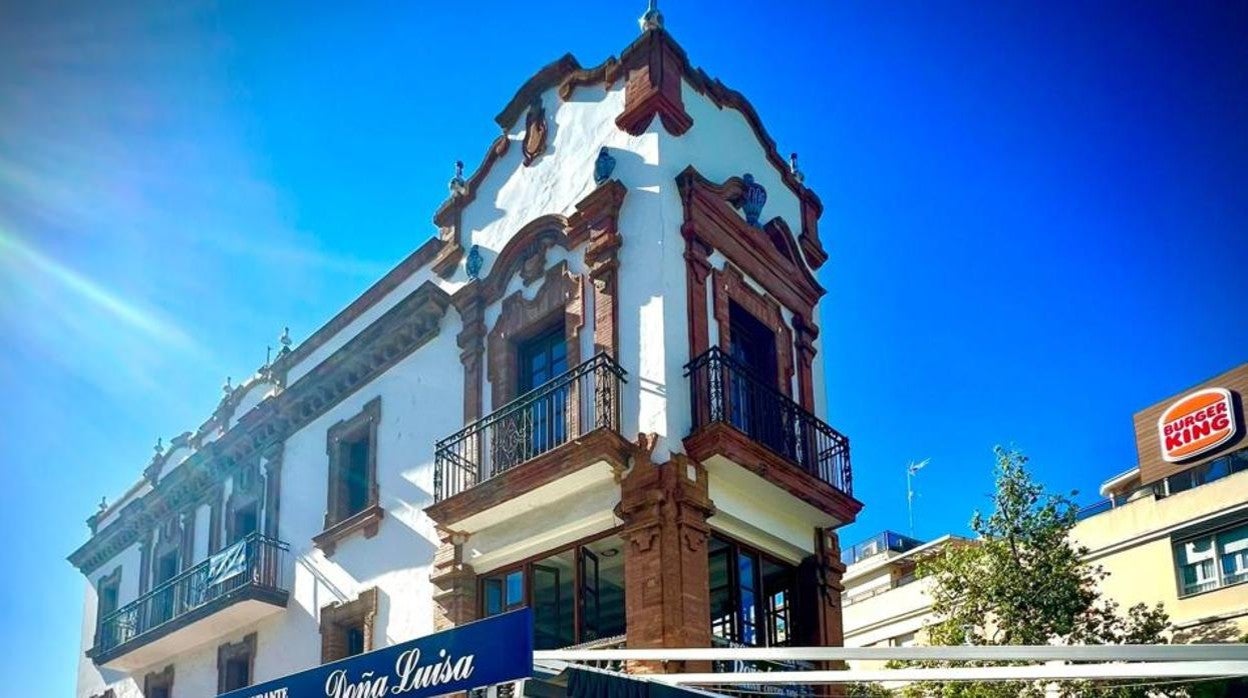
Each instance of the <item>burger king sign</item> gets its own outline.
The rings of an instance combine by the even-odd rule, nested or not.
[[[1158,428],[1162,456],[1166,462],[1179,462],[1187,460],[1223,445],[1236,436],[1237,424],[1231,392],[1222,388],[1207,388],[1189,394],[1179,399],[1162,412],[1158,422]]]

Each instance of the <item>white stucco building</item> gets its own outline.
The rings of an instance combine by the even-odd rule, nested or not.
[[[825,423],[816,272],[828,258],[818,232],[822,204],[776,147],[747,99],[696,69],[656,18],[648,15],[642,35],[618,56],[586,69],[569,55],[537,71],[497,115],[501,132],[471,176],[457,176],[434,218],[440,232],[299,345],[286,344],[275,360],[226,394],[205,423],[163,445],[131,489],[89,519],[91,538],[69,557],[87,579],[78,670],[79,697],[210,696],[526,604],[535,609],[537,647],[620,642],[633,647],[841,643],[840,554],[835,529],[855,519],[848,440]]]

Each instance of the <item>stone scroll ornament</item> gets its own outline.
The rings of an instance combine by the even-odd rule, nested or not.
[[[529,166],[547,150],[548,126],[546,121],[544,108],[539,97],[532,102],[526,115],[525,130],[522,146],[523,165]]]

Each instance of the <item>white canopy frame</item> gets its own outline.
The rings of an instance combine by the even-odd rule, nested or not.
[[[647,679],[678,685],[720,685],[741,684],[760,685],[937,681],[1022,681],[1227,678],[1248,676],[1248,644],[1206,644],[1202,645],[968,646],[866,648],[826,647],[542,650],[534,653],[535,661],[572,664],[629,661],[822,661],[890,660],[913,661],[1005,661],[1030,662],[1013,666],[881,669],[877,670],[829,670],[817,669],[793,671],[648,674]]]

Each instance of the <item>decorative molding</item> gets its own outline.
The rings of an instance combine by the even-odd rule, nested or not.
[[[173,514],[206,501],[212,487],[230,475],[255,454],[280,446],[285,437],[311,422],[437,335],[441,320],[450,304],[450,296],[431,282],[425,282],[306,375],[241,418],[230,431],[191,456],[183,465],[166,475],[152,492],[125,505],[117,519],[69,556],[70,562],[87,574],[116,555]]]
[[[443,278],[451,278],[465,252],[462,239],[462,211],[475,200],[480,184],[489,173],[494,165],[506,154],[510,146],[510,139],[505,131],[496,138],[490,147],[482,163],[464,185],[462,194],[454,194],[439,206],[432,219],[439,231],[436,241],[440,244],[431,262],[433,271]]]
[[[540,95],[534,99],[526,115],[525,132],[522,142],[522,160],[525,167],[531,166],[547,149],[548,129],[544,107],[541,102]]]
[[[599,428],[525,462],[523,467],[512,468],[487,479],[455,495],[426,507],[425,512],[436,524],[445,529],[470,516],[573,473],[597,462],[607,462],[616,472],[622,472],[628,467],[629,459],[637,448],[610,428]]]
[[[236,643],[228,643],[218,646],[217,657],[217,690],[219,694],[233,689],[226,685],[227,676],[226,671],[229,661],[239,659],[245,659],[248,664],[248,681],[253,683],[255,678],[254,667],[258,633],[252,632]]]
[[[281,477],[283,460],[283,450],[280,446],[273,449],[265,458],[265,497],[263,530],[266,536],[275,539],[279,539]]]
[[[633,136],[643,135],[656,115],[670,135],[681,136],[693,126],[693,120],[684,107],[682,95],[682,77],[689,67],[683,51],[661,28],[646,32],[625,50],[623,60],[627,71],[624,109],[616,120],[617,127]]]
[[[373,638],[375,622],[379,604],[379,592],[377,587],[372,587],[359,593],[355,600],[348,602],[338,602],[322,607],[320,613],[320,632],[322,639],[322,663],[326,663],[346,657],[346,629],[357,624],[362,626],[364,639],[363,652],[371,651],[374,646]]]
[[[341,541],[352,536],[358,532],[362,532],[365,539],[372,538],[378,532],[381,521],[384,517],[384,510],[379,504],[374,504],[328,527],[323,531],[312,538],[312,542],[315,547],[321,550],[326,557],[332,556]]]
[[[811,316],[816,303],[826,292],[796,254],[796,248],[790,232],[781,219],[775,218],[765,224],[761,232],[747,223],[733,208],[740,206],[744,186],[741,178],[733,177],[720,184],[711,183],[690,165],[676,179],[681,197],[684,219],[682,233],[688,242],[696,239],[704,247],[719,250],[731,262],[760,284],[783,305],[796,314]]]
[[[443,247],[442,241],[435,237],[428,240],[305,340],[292,350],[281,353],[271,366],[271,371],[278,383],[286,385],[286,376],[290,368],[300,363],[385,297],[418,270],[431,263]]]
[[[836,519],[843,524],[852,523],[863,506],[857,499],[787,461],[783,457],[726,423],[716,422],[700,428],[682,441],[689,457],[701,462],[719,456],[738,464]]]

